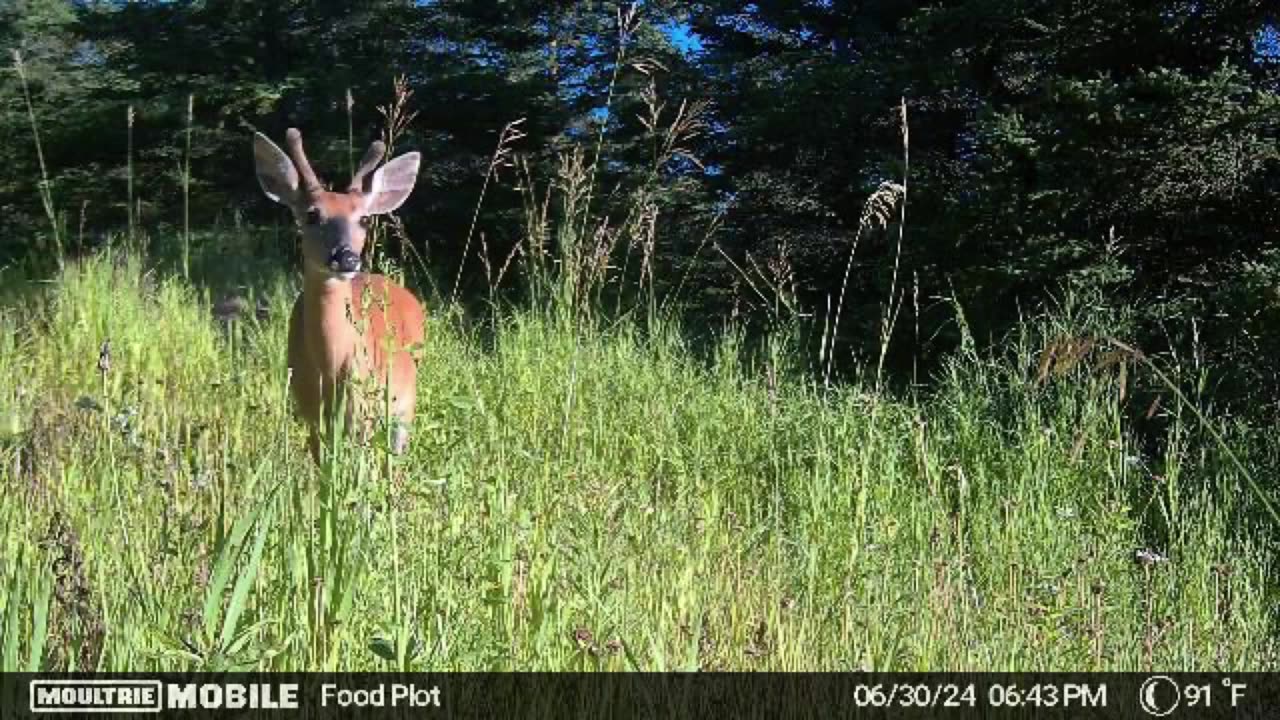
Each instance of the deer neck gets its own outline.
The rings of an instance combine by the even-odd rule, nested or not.
[[[331,279],[326,276],[318,277],[308,272],[304,278],[302,323],[306,347],[321,374],[332,381],[348,372],[359,341],[359,334],[353,323],[354,314],[351,283]]]

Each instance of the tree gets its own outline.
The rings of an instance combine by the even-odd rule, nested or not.
[[[1240,265],[1274,267],[1277,154],[1275,64],[1263,63],[1253,41],[1270,18],[1263,2],[1160,3],[964,0],[940,3],[818,2],[699,3],[694,26],[707,47],[706,73],[714,80],[724,127],[714,150],[722,192],[735,201],[729,221],[739,252],[789,242],[807,283],[807,306],[820,309],[838,286],[863,202],[881,180],[900,176],[901,148],[890,109],[905,96],[910,124],[910,198],[901,268],[920,280],[922,336],[938,338],[941,350],[956,338],[947,308],[928,312],[928,298],[957,296],[979,338],[1000,333],[1065,284],[1143,308],[1149,327],[1191,311],[1202,316],[1238,278]],[[880,315],[897,259],[893,242],[858,247],[846,331],[862,346],[880,341],[870,327]],[[1240,328],[1237,316],[1221,327],[1227,335]],[[1263,310],[1251,303],[1236,308],[1256,315]]]

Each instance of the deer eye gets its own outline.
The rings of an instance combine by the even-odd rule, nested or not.
[[[372,222],[372,218],[369,216],[362,216],[358,221],[361,227],[367,229],[371,226]]]
[[[305,219],[306,224],[311,225],[316,225],[320,223],[322,218],[319,210],[313,207],[308,209],[306,212]]]

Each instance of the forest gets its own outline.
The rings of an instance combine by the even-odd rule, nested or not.
[[[901,305],[890,359],[899,374],[958,345],[952,302],[961,303],[975,338],[997,338],[1038,306],[1071,291],[1133,312],[1135,338],[1146,351],[1198,347],[1234,371],[1213,381],[1225,398],[1257,400],[1254,389],[1277,387],[1277,102],[1280,56],[1274,9],[1264,2],[883,2],[641,3],[631,10],[600,2],[108,3],[19,0],[5,4],[0,43],[21,55],[26,77],[5,73],[0,207],[7,227],[0,253],[9,262],[48,255],[56,236],[69,248],[101,244],[103,234],[137,225],[158,234],[170,229],[279,224],[280,214],[260,200],[246,162],[251,128],[278,138],[289,125],[305,130],[322,165],[344,168],[383,129],[398,77],[410,91],[394,147],[424,152],[423,183],[402,216],[413,246],[452,296],[489,295],[484,267],[499,268],[525,236],[525,193],[556,180],[565,148],[582,146],[600,188],[588,212],[613,219],[608,232],[635,240],[639,224],[656,222],[651,281],[662,288],[685,284],[681,299],[697,318],[736,312],[767,325],[784,313],[824,319],[843,293],[838,358],[876,354],[883,304]],[[878,192],[892,206],[886,222],[868,222],[868,199]],[[508,272],[497,289],[518,293],[522,277]],[[32,147],[30,109],[39,121],[41,155]]]

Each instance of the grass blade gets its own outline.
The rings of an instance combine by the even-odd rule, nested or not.
[[[43,652],[46,641],[48,615],[52,594],[52,583],[48,575],[41,572],[38,587],[38,594],[32,607],[32,631],[26,671],[35,672],[39,670],[43,656]]]
[[[223,621],[219,645],[224,648],[228,647],[233,640],[239,619],[246,607],[249,591],[258,574],[258,570],[267,535],[273,524],[275,509],[274,503],[270,500],[264,503],[266,510],[258,524],[257,535],[247,564],[238,578]]]

